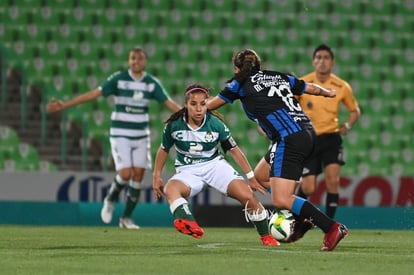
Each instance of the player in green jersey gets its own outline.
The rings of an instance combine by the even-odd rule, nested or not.
[[[132,213],[139,199],[141,182],[142,182],[145,170],[151,168],[149,114],[149,105],[151,100],[155,100],[173,112],[180,110],[180,106],[172,100],[158,79],[145,71],[147,60],[146,54],[142,48],[137,47],[130,50],[128,58],[129,69],[117,72],[112,75],[100,86],[65,102],[55,100],[47,105],[47,112],[56,112],[77,105],[94,100],[101,96],[113,96],[115,105],[111,117],[110,140],[113,159],[117,173],[104,200],[101,216],[103,223],[111,223],[114,206],[114,202],[123,188],[128,187],[126,206],[123,215],[120,219],[119,226],[123,228],[134,229],[140,228],[131,219]]]
[[[207,100],[209,93],[207,89],[199,85],[190,85],[185,92],[185,101],[184,108],[172,115],[167,121],[164,129],[162,142],[156,156],[153,174],[153,187],[155,195],[158,199],[164,195],[169,203],[171,213],[175,216],[174,225],[177,230],[184,234],[199,238],[203,237],[204,231],[197,223],[189,208],[187,199],[196,195],[209,186],[223,194],[239,201],[245,208],[246,219],[253,222],[260,236],[263,245],[270,246],[276,246],[280,244],[269,234],[267,212],[251,190],[256,190],[264,194],[265,190],[256,180],[249,163],[244,154],[237,145],[226,125],[220,119],[219,115],[207,110]],[[175,162],[176,172],[168,181],[164,187],[161,177],[162,171],[167,159],[169,151],[174,145],[176,152],[176,158]],[[249,180],[249,186],[245,181],[231,165],[227,162],[219,151],[219,145],[236,161]]]

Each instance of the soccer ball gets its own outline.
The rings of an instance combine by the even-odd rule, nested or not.
[[[281,242],[286,242],[286,240],[293,232],[293,228],[295,219],[293,215],[290,211],[286,210],[278,210],[270,217],[269,222],[269,230],[270,232],[274,238]]]

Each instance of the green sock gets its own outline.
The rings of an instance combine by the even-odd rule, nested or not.
[[[132,213],[135,208],[140,196],[141,190],[142,189],[136,189],[129,186],[127,194],[126,206],[124,212],[123,217],[131,217]]]
[[[174,217],[179,218],[186,219],[191,221],[195,221],[195,219],[192,214],[189,208],[189,205],[187,204],[183,204],[176,208],[176,209],[174,212]]]
[[[253,224],[255,225],[256,229],[260,236],[264,236],[269,234],[268,221],[269,220],[265,219],[261,221],[254,221]]]

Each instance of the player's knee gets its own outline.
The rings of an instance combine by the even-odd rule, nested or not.
[[[314,192],[315,194],[316,188],[312,185],[302,185],[301,188],[304,194],[308,196],[312,195]]]
[[[272,196],[272,203],[276,208],[281,209],[289,209],[290,207],[288,198],[285,198],[281,196]]]
[[[131,173],[130,169],[121,169],[118,173],[119,177],[123,180],[122,181],[126,182],[130,180],[131,178]]]
[[[258,204],[259,203],[257,199],[252,192],[245,192],[240,195],[239,195],[237,199],[244,205],[247,203],[251,206],[252,206],[256,207]]]

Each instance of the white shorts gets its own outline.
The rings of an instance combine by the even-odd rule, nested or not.
[[[182,182],[191,189],[190,197],[195,196],[209,186],[215,189],[225,195],[227,195],[227,190],[230,183],[236,179],[244,181],[244,178],[238,174],[238,172],[221,156],[207,162],[179,167],[177,169],[177,173],[169,179],[172,180],[178,180]]]
[[[110,139],[112,155],[114,161],[116,172],[124,168],[138,167],[140,168],[151,169],[152,163],[150,152],[150,138],[135,139],[119,138],[121,137],[111,138]]]

